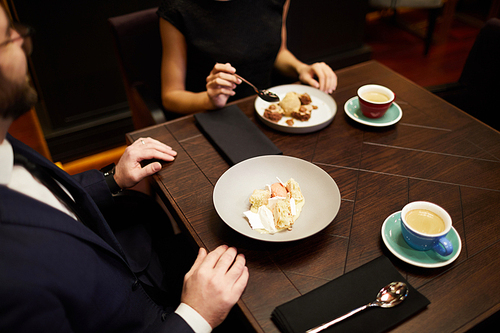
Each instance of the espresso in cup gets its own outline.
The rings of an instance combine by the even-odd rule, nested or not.
[[[364,99],[371,102],[381,103],[382,102],[386,102],[390,101],[390,98],[386,95],[382,93],[374,91],[370,91],[365,93],[364,93],[360,96]]]
[[[443,219],[438,215],[430,210],[424,209],[415,209],[406,213],[405,219],[407,224],[415,230],[422,233],[427,234],[433,235],[442,233],[445,229],[445,223]]]
[[[453,244],[446,236],[452,227],[452,221],[450,215],[441,207],[433,203],[422,201],[415,201],[404,206],[401,212],[401,232],[404,239],[411,248],[422,251],[432,250],[443,256],[447,256],[453,253]]]

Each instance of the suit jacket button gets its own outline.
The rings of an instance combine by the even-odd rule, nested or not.
[[[133,284],[132,286],[132,290],[134,291],[138,289],[139,285],[139,283],[140,283],[138,279],[136,279]]]

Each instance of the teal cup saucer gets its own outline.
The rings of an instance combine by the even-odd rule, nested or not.
[[[345,104],[344,107],[345,112],[350,118],[359,123],[370,126],[381,127],[389,126],[394,124],[398,122],[402,117],[402,111],[398,104],[394,102],[383,116],[379,118],[369,118],[363,115],[362,111],[360,110],[358,98],[357,96],[350,98]]]
[[[457,259],[461,251],[461,240],[459,235],[453,226],[447,236],[453,245],[453,251],[450,255],[445,257],[440,255],[433,250],[421,251],[411,248],[404,239],[401,232],[401,212],[399,211],[390,215],[384,222],[382,226],[381,233],[383,241],[389,250],[397,257],[403,261],[419,267],[430,268],[435,268],[445,266]]]

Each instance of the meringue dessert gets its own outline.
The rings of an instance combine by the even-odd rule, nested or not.
[[[254,190],[249,199],[251,205],[250,210],[243,213],[248,219],[250,226],[255,230],[261,233],[268,233],[273,234],[277,232],[288,230],[292,230],[293,225],[300,215],[305,202],[305,200],[301,192],[299,184],[291,177],[286,183],[282,183],[278,177],[278,182],[271,185],[266,185],[266,189],[258,189]]]

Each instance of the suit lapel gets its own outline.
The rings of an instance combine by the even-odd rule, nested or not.
[[[108,248],[110,247],[123,258],[125,258],[124,252],[109,226],[102,215],[99,209],[88,193],[68,174],[46,159],[21,142],[8,135],[7,138],[13,147],[14,151],[23,155],[30,160],[49,169],[59,182],[65,186],[75,197],[79,204],[87,210],[89,218],[95,221],[96,234],[79,222],[76,229],[74,223],[65,223],[68,221],[62,218],[57,221],[50,221],[52,227],[56,226],[60,229],[66,232],[73,232],[80,237],[90,240],[96,244]],[[33,199],[32,200],[54,210],[66,217],[67,215],[47,205],[43,204]],[[65,224],[57,223],[62,221]]]

